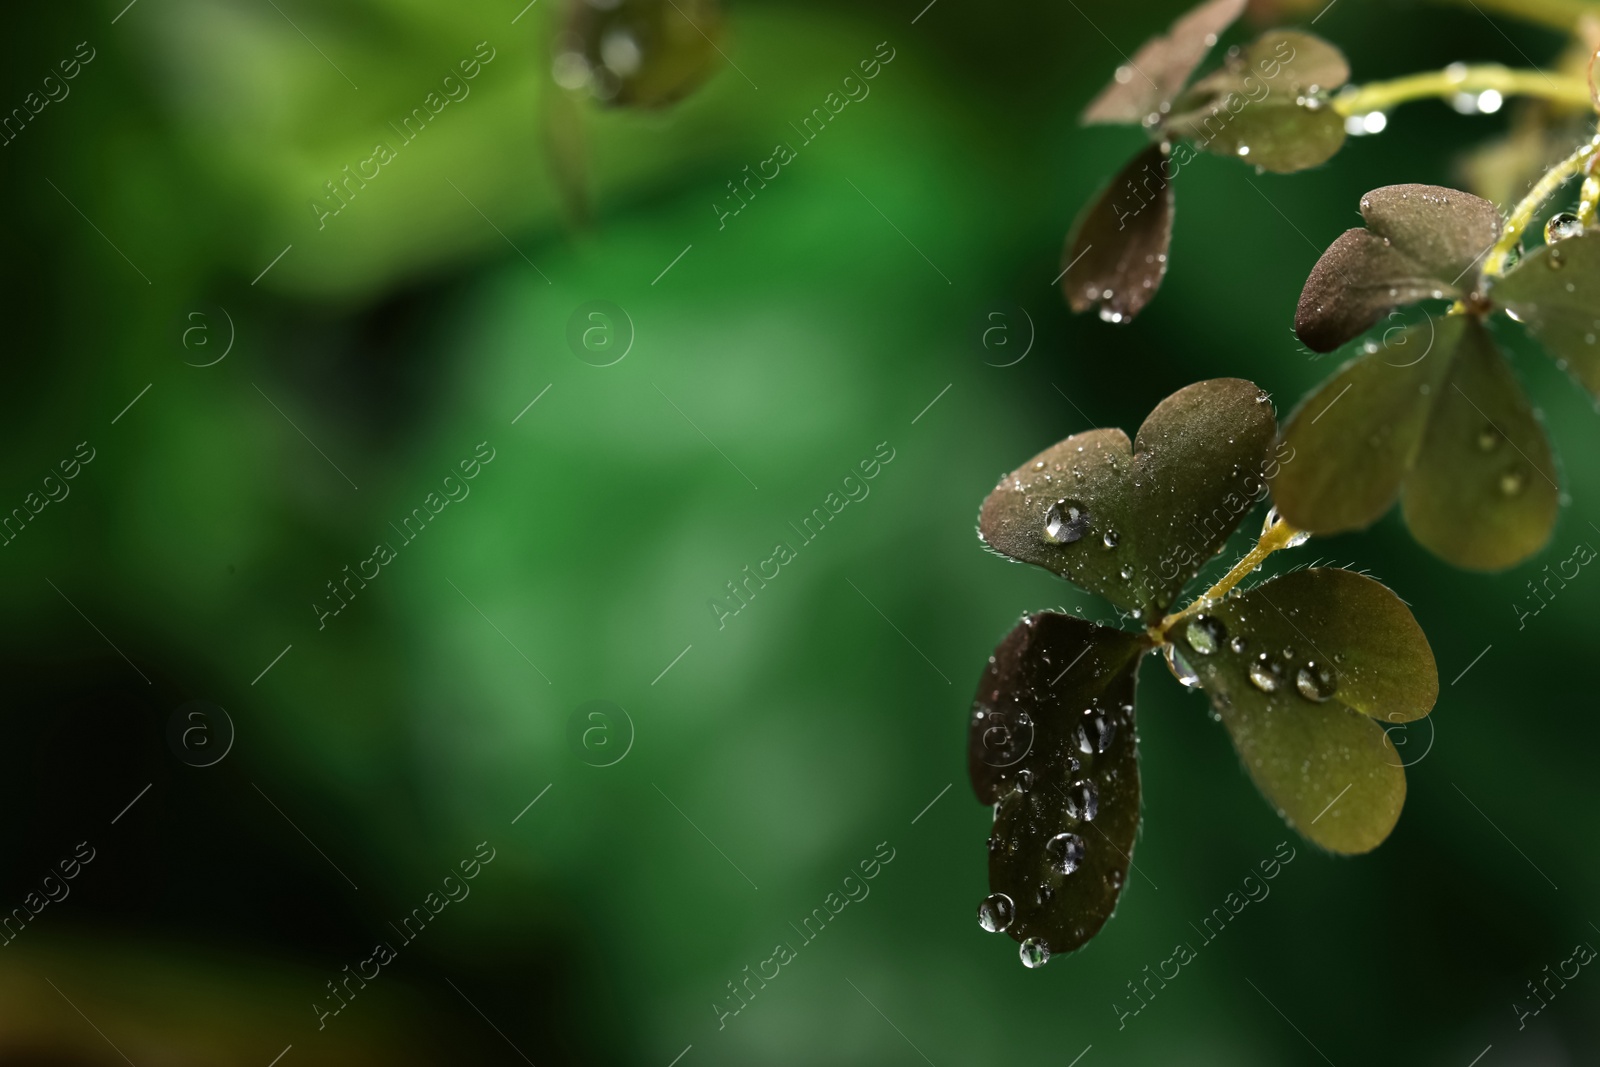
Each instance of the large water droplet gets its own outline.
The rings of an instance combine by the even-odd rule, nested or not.
[[[1296,674],[1296,688],[1303,697],[1317,703],[1324,703],[1333,696],[1336,689],[1336,682],[1333,672],[1314,661],[1308,661]]]
[[[1045,856],[1053,872],[1063,875],[1070,875],[1082,864],[1086,850],[1083,839],[1072,833],[1060,833],[1051,838],[1045,845]]]
[[[1558,212],[1549,218],[1545,226],[1545,242],[1552,245],[1564,240],[1581,235],[1584,231],[1584,225],[1577,215],[1566,212]]]
[[[1098,815],[1098,788],[1092,780],[1085,779],[1073,783],[1066,791],[1066,808],[1069,815],[1076,819],[1087,822],[1092,820]]]
[[[1261,653],[1249,666],[1249,680],[1263,692],[1272,693],[1278,689],[1284,673],[1283,665],[1274,657],[1267,653]]]
[[[1060,544],[1075,542],[1083,536],[1089,524],[1089,517],[1087,509],[1076,501],[1062,499],[1051,505],[1045,516],[1044,536],[1047,541]]]
[[[1015,917],[1015,906],[1013,900],[1005,893],[995,893],[984,899],[978,907],[978,919],[981,927],[987,932],[1002,932],[1010,926]]]
[[[1170,671],[1179,682],[1188,688],[1196,688],[1200,686],[1200,679],[1197,673],[1172,644],[1167,644],[1164,649],[1163,654]]]
[[[1030,969],[1034,969],[1043,966],[1050,959],[1050,953],[1048,948],[1041,938],[1034,937],[1027,939],[1021,943],[1019,952],[1021,960],[1024,966]]]
[[[1216,652],[1227,635],[1225,627],[1221,620],[1213,616],[1201,614],[1194,617],[1185,627],[1185,639],[1193,651],[1202,655],[1210,655]]]
[[[1102,540],[1106,548],[1115,548],[1119,542],[1119,535],[1115,529],[1107,529],[1104,534]]]
[[[1084,754],[1104,753],[1110,746],[1114,738],[1116,730],[1116,722],[1103,712],[1094,708],[1089,708],[1084,711],[1077,733],[1078,746]]]

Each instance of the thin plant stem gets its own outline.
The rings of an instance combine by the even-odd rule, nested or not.
[[[1497,242],[1491,248],[1484,262],[1483,273],[1489,277],[1499,277],[1505,273],[1513,251],[1545,201],[1563,184],[1586,167],[1600,145],[1600,135],[1597,135],[1547,171],[1512,211]]]
[[[1536,70],[1512,69],[1496,64],[1458,66],[1444,70],[1421,73],[1346,89],[1333,99],[1332,105],[1339,114],[1347,116],[1387,110],[1401,103],[1429,98],[1450,99],[1461,93],[1476,94],[1492,90],[1506,97],[1515,95],[1536,97],[1579,108],[1592,107],[1589,85],[1582,79]]]
[[[1263,533],[1256,546],[1242,558],[1219,580],[1182,611],[1165,617],[1149,633],[1158,642],[1165,643],[1169,632],[1177,623],[1201,612],[1227,594],[1247,575],[1253,571],[1272,553],[1288,546],[1301,532],[1280,519]]]

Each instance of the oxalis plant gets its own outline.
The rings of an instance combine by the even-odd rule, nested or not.
[[[1600,398],[1600,229],[1595,228],[1600,192],[1600,136],[1583,136],[1566,156],[1543,173],[1504,219],[1492,202],[1467,192],[1425,185],[1395,185],[1371,191],[1359,201],[1365,227],[1347,231],[1325,251],[1305,285],[1293,323],[1298,337],[1315,353],[1331,352],[1384,322],[1384,344],[1372,340],[1292,414],[1284,435],[1301,461],[1274,474],[1271,491],[1284,518],[1306,532],[1331,533],[1369,526],[1400,498],[1408,527],[1424,546],[1454,566],[1499,570],[1526,560],[1546,544],[1562,502],[1559,477],[1544,430],[1486,326],[1500,314],[1522,323],[1586,389]],[[1334,46],[1308,34],[1276,29],[1227,54],[1220,68],[1191,82],[1195,69],[1245,6],[1243,0],[1210,0],[1146,43],[1085,110],[1085,123],[1135,123],[1150,133],[1151,143],[1084,209],[1068,237],[1062,285],[1070,306],[1114,323],[1129,323],[1155,294],[1166,271],[1174,207],[1173,180],[1197,150],[1233,156],[1262,170],[1289,173],[1326,162],[1350,134],[1383,129],[1387,108],[1415,99],[1444,98],[1466,111],[1496,109],[1507,95],[1536,97],[1539,152],[1564,128],[1554,115],[1599,110],[1594,39],[1581,43],[1577,73],[1460,65],[1360,87],[1348,86],[1349,66]],[[1540,212],[1566,181],[1582,177],[1576,211],[1558,211],[1538,226]],[[1396,308],[1449,300],[1443,315],[1428,310],[1415,325],[1395,327]],[[1517,162],[1516,150],[1497,152],[1495,167]],[[1525,252],[1527,234],[1542,234],[1544,244]],[[1561,22],[1544,6],[1528,11]]]
[[[1265,494],[1265,480],[1300,461],[1277,458],[1275,416],[1267,395],[1247,380],[1217,379],[1188,386],[1161,402],[1131,441],[1118,429],[1093,429],[1058,442],[1005,477],[982,504],[979,533],[1002,556],[1040,566],[1108,600],[1143,630],[1105,626],[1056,611],[1029,615],[997,646],[979,685],[969,724],[969,774],[979,800],[995,808],[988,845],[991,894],[978,906],[980,924],[1019,940],[1022,962],[1033,968],[1088,941],[1110,917],[1127,877],[1141,815],[1134,700],[1138,668],[1146,653],[1159,651],[1180,683],[1204,690],[1256,785],[1294,830],[1328,851],[1353,855],[1377,847],[1396,825],[1405,796],[1404,766],[1384,727],[1427,716],[1439,693],[1435,662],[1426,638],[1402,600],[1373,578],[1337,568],[1301,568],[1246,589],[1239,584],[1277,550],[1301,545],[1308,537],[1271,511],[1258,543],[1222,579],[1176,613],[1168,608]]]
[[[1334,854],[1366,853],[1388,837],[1404,804],[1405,772],[1385,728],[1430,712],[1439,691],[1433,653],[1406,605],[1376,580],[1341,569],[1308,567],[1243,589],[1268,555],[1319,534],[1365,527],[1400,499],[1408,526],[1425,547],[1457,567],[1494,571],[1523,561],[1546,544],[1562,499],[1547,436],[1490,333],[1491,318],[1519,321],[1585,387],[1600,397],[1600,137],[1573,130],[1567,118],[1600,110],[1595,40],[1586,40],[1553,72],[1467,64],[1356,87],[1336,47],[1306,33],[1271,29],[1196,79],[1206,55],[1243,11],[1246,0],[1209,0],[1143,45],[1084,112],[1084,122],[1138,125],[1148,144],[1079,215],[1064,248],[1063,290],[1071,307],[1126,325],[1152,300],[1167,271],[1177,173],[1201,151],[1234,157],[1260,170],[1288,173],[1325,163],[1350,135],[1381,131],[1388,109],[1411,100],[1445,99],[1464,112],[1497,110],[1507,96],[1535,98],[1513,138],[1478,159],[1478,175],[1520,174],[1538,156],[1528,191],[1505,217],[1487,198],[1425,184],[1385,186],[1360,198],[1363,225],[1338,237],[1313,267],[1293,319],[1298,338],[1315,353],[1332,352],[1383,323],[1386,328],[1296,410],[1280,436],[1268,397],[1251,383],[1223,378],[1187,387],[1158,405],[1131,443],[1119,430],[1093,430],[1061,441],[1006,477],[982,505],[979,536],[998,554],[1044,567],[1111,601],[1140,632],[1049,611],[1025,617],[991,655],[970,714],[969,773],[980,802],[994,805],[989,895],[977,909],[982,928],[1011,934],[1030,968],[1086,943],[1112,914],[1129,869],[1140,818],[1135,722],[1135,674],[1146,653],[1159,651],[1180,683],[1204,690],[1256,785],[1297,833]],[[1175,613],[1170,606],[1253,507],[1270,493],[1274,503],[1257,545],[1215,584]],[[1539,219],[1549,200],[1572,178],[1583,179],[1577,208]],[[1573,8],[1537,3],[1523,13],[1577,33]],[[1545,170],[1550,144],[1566,135],[1570,154]],[[1421,318],[1395,328],[1397,310],[1417,305]]]

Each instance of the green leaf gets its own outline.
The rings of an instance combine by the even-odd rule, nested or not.
[[[558,69],[564,62],[569,70],[588,71],[584,86],[603,102],[613,105],[655,109],[675,103],[697,88],[713,74],[721,57],[716,41],[722,37],[723,18],[717,0],[622,0],[605,6],[584,2],[573,3],[567,25],[557,41]],[[582,67],[568,57],[582,57]]]
[[[1372,578],[1341,569],[1313,568],[1294,571],[1211,605],[1209,612],[1178,628],[1173,635],[1186,660],[1197,668],[1214,661],[1235,660],[1235,671],[1261,665],[1284,694],[1297,696],[1291,707],[1334,701],[1385,723],[1405,723],[1428,715],[1438,696],[1437,668],[1429,643],[1408,608],[1391,590]]]
[[[1363,196],[1360,207],[1368,228],[1347,230],[1323,253],[1305,284],[1296,313],[1295,332],[1313,351],[1330,352],[1372,326],[1390,310],[1428,298],[1455,299],[1472,290],[1478,280],[1473,266],[1500,236],[1501,220],[1495,205],[1465,192],[1427,185],[1395,185],[1374,190]]]
[[[1150,622],[1158,619],[1184,585],[1219,549],[1262,492],[1276,422],[1268,397],[1252,383],[1238,379],[1215,379],[1194,384],[1167,397],[1146,419],[1132,445],[1120,429],[1097,429],[1074,435],[1035,456],[1005,478],[985,500],[980,513],[979,534],[995,551],[1017,560],[1041,565]]]
[[[1531,411],[1520,386],[1480,320],[1470,314],[1419,323],[1346,365],[1292,414],[1282,436],[1292,451],[1280,464],[1271,483],[1273,499],[1285,521],[1300,529],[1326,534],[1365,527],[1381,516],[1402,493],[1406,520],[1417,540],[1445,561],[1470,570],[1497,570],[1514,565],[1539,550],[1547,540],[1558,510],[1557,477],[1544,430]]]
[[[1012,916],[1000,927],[1019,942],[1038,937],[1051,954],[1071,951],[1091,938],[1111,915],[1127,876],[1141,814],[1134,716],[1136,669],[1149,644],[1142,637],[1047,611],[1024,619],[997,647],[978,687],[969,728],[969,770],[979,801],[997,806],[989,849],[990,889],[1007,897],[1010,907],[991,896],[995,914]]]
[[[1168,145],[1154,144],[1143,150],[1082,210],[1068,237],[1064,254],[1063,292],[1073,310],[1081,313],[1099,304],[1101,319],[1118,323],[1129,323],[1154,296],[1166,272],[1174,208]]]
[[[1344,118],[1314,94],[1342,86],[1349,77],[1348,64],[1337,48],[1311,35],[1271,30],[1243,49],[1230,52],[1225,67],[1198,81],[1165,126],[1169,134],[1191,138],[1199,148],[1219,155],[1239,157],[1268,171],[1287,173],[1318,165],[1337,152],[1345,139]]]
[[[1547,543],[1560,509],[1557,476],[1544,428],[1532,412],[1523,390],[1485,329],[1474,319],[1465,331],[1445,385],[1433,399],[1426,434],[1404,488],[1402,504],[1406,521],[1416,539],[1439,557],[1459,567],[1480,570],[1503,570],[1533,555]]]
[[[1428,320],[1386,335],[1386,341],[1346,364],[1291,414],[1282,437],[1291,450],[1271,479],[1272,498],[1282,517],[1294,527],[1323,535],[1367,526],[1383,515],[1394,502],[1421,444],[1433,396],[1444,380],[1467,320],[1463,315]]]
[[[1216,38],[1242,14],[1247,0],[1209,0],[1175,21],[1167,33],[1147,40],[1127,64],[1118,68],[1113,79],[1087,107],[1082,117],[1084,123],[1143,124],[1152,113],[1158,117],[1166,111],[1165,107],[1180,91],[1190,75],[1216,42]]]
[[[1397,821],[1406,794],[1403,764],[1378,720],[1404,722],[1428,713],[1438,692],[1433,656],[1408,610],[1388,590],[1372,580],[1338,570],[1298,571],[1222,601],[1186,629],[1207,628],[1209,636],[1197,642],[1181,636],[1187,661],[1193,666],[1253,780],[1286,821],[1307,839],[1330,851],[1350,854],[1370,851],[1386,838]],[[1234,639],[1243,638],[1242,651],[1234,651]]]
[[[1490,290],[1491,299],[1525,324],[1529,330],[1588,391],[1600,398],[1600,299],[1600,230],[1593,230],[1534,250]]]

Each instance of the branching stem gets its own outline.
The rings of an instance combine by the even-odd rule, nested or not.
[[[1451,99],[1461,93],[1477,94],[1492,90],[1506,97],[1516,95],[1536,97],[1580,108],[1592,106],[1588,83],[1582,79],[1536,70],[1511,69],[1497,64],[1478,65],[1458,65],[1438,71],[1426,72],[1348,89],[1333,98],[1332,105],[1339,114],[1347,116],[1387,110],[1401,103],[1428,98]]]
[[[1166,643],[1168,632],[1178,623],[1202,612],[1224,596],[1275,551],[1287,547],[1301,532],[1280,519],[1264,532],[1255,547],[1235,564],[1226,574],[1185,609],[1162,619],[1159,625],[1151,628],[1151,636],[1159,642]]]
[[[1586,167],[1600,145],[1600,135],[1597,135],[1547,171],[1512,211],[1498,240],[1485,258],[1483,271],[1486,276],[1499,277],[1505,273],[1513,251],[1545,201],[1563,184]]]

